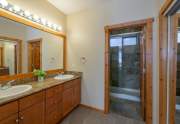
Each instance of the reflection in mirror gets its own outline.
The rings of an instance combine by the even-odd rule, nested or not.
[[[63,38],[31,27],[22,24],[17,22],[12,21],[8,19],[1,17],[0,18],[0,70],[0,76],[11,75],[22,73],[26,73],[31,72],[35,69],[41,69],[45,71],[51,70],[62,69],[63,69]]]
[[[4,39],[0,39],[0,67],[1,71],[0,75],[13,75],[17,73],[17,43],[13,41]]]

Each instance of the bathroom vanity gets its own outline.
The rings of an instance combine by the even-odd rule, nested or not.
[[[75,75],[72,79],[64,80],[56,80],[53,78],[49,78],[45,80],[46,81],[40,83],[38,82],[32,82],[27,84],[32,85],[32,89],[26,92],[16,96],[0,99],[0,124],[56,124],[59,122],[75,108],[80,104],[81,94],[81,76],[79,75]]]
[[[81,74],[75,72],[73,77],[67,75],[65,76],[60,75],[51,77],[52,75],[67,71],[66,66],[67,61],[66,58],[66,35],[62,32],[60,27],[58,28],[55,23],[53,25],[47,22],[43,23],[41,19],[35,19],[33,15],[20,14],[16,14],[14,9],[12,12],[7,9],[0,9],[0,67],[7,67],[0,69],[0,124],[57,124],[77,106],[80,104],[81,94]],[[34,70],[45,71],[47,75],[47,79],[42,82],[37,82],[36,79],[38,78],[33,75]],[[10,86],[8,81],[13,81],[16,80],[15,86],[9,87]],[[8,6],[14,6],[9,3]]]

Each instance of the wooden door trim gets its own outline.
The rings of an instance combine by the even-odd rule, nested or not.
[[[17,47],[18,59],[18,63],[17,61],[18,67],[16,65],[17,68],[15,69],[19,71],[17,72],[20,73],[22,72],[22,40],[20,39],[15,38],[11,37],[3,36],[0,35],[0,39],[8,40],[8,41],[12,42],[16,42],[17,43]]]
[[[167,70],[168,53],[168,18],[165,14],[165,13],[173,2],[175,1],[173,0],[166,0],[162,7],[161,8],[159,14],[159,50],[160,48],[159,57],[160,55],[159,62],[160,62],[159,67],[159,124],[166,124],[167,122],[167,89],[167,73],[166,73],[168,69]],[[173,120],[171,118],[170,122]],[[172,124],[174,124],[173,123],[169,123]]]
[[[4,48],[2,47],[0,47],[1,51],[1,57],[2,55],[1,60],[1,66],[4,66]]]
[[[109,104],[110,94],[109,96],[110,86],[109,75],[110,71],[109,64],[110,66],[109,59],[109,51],[110,42],[109,44],[110,35],[110,31],[116,29],[120,29],[128,27],[138,27],[136,26],[146,27],[146,49],[145,54],[146,58],[145,58],[147,63],[146,64],[146,77],[145,77],[147,81],[146,84],[147,84],[145,88],[146,88],[146,112],[145,114],[146,124],[152,124],[152,30],[153,24],[152,24],[154,20],[153,18],[149,18],[149,19],[140,20],[131,22],[123,23],[115,25],[107,26],[105,26],[105,84],[104,105],[104,112],[106,115],[109,111]]]
[[[40,69],[42,69],[42,38],[38,38],[36,39],[29,40],[27,41],[28,45],[28,72],[30,72],[30,66],[29,62],[30,64],[29,59],[30,59],[29,56],[29,45],[32,43],[36,42],[40,42]]]

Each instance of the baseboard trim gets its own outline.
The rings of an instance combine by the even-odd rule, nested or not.
[[[93,110],[103,113],[104,113],[104,110],[99,109],[94,107],[83,104],[80,104],[81,107],[83,107]]]

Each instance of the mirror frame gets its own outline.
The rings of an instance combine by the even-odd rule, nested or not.
[[[48,75],[49,74],[53,74],[62,72],[66,71],[66,67],[67,63],[66,59],[67,57],[66,58],[67,53],[66,55],[67,45],[67,38],[65,33],[56,31],[44,26],[29,20],[20,16],[10,12],[1,8],[0,9],[0,17],[3,17],[11,20],[25,25],[28,26],[35,28],[40,30],[57,36],[61,38],[63,38],[63,69],[50,70],[46,71]],[[3,81],[14,80],[26,78],[30,78],[34,76],[33,75],[32,73],[23,73],[25,74],[10,75],[4,76],[0,76],[0,84]]]

